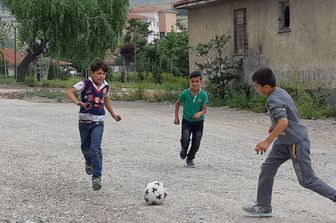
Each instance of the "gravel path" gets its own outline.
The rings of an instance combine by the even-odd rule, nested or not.
[[[254,154],[254,145],[265,136],[269,124],[267,115],[233,110],[225,108],[210,108],[206,118],[204,135],[201,147],[196,159],[196,169],[185,168],[185,163],[179,159],[179,148],[180,126],[173,125],[174,109],[172,104],[136,102],[114,102],[115,111],[124,117],[122,121],[116,124],[109,116],[106,121],[103,143],[104,162],[103,173],[103,189],[97,192],[90,188],[90,178],[84,173],[84,164],[79,145],[79,136],[77,126],[77,107],[69,103],[44,103],[11,99],[0,99],[0,152],[0,177],[0,222],[23,222],[27,223],[58,222],[154,222],[158,223],[231,222],[336,222],[335,208],[336,204],[318,195],[299,186],[290,162],[286,162],[279,170],[275,182],[273,197],[273,209],[274,217],[270,219],[252,219],[244,217],[240,207],[255,199],[256,186],[261,164],[265,157]],[[304,120],[309,129],[312,143],[311,155],[316,174],[336,188],[336,136],[335,120]],[[161,181],[168,187],[168,197],[162,206],[147,206],[142,197],[145,184],[155,180]]]

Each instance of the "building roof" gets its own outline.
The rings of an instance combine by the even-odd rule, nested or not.
[[[15,57],[14,49],[9,48],[5,48],[4,50],[5,54],[5,58],[9,65],[12,66],[14,65],[14,55]],[[16,61],[17,65],[21,62],[24,56],[23,52],[19,51],[17,51],[16,54]],[[2,51],[3,53],[3,49],[0,49],[1,54],[1,58],[3,56]]]
[[[181,0],[174,2],[172,6],[173,8],[180,9],[187,9],[194,6],[198,6],[201,5],[206,4],[217,1],[218,0]]]
[[[136,19],[145,21],[146,20],[154,20],[154,18],[141,15],[142,14],[132,13],[128,13],[127,18],[130,19]]]
[[[163,9],[161,9],[156,7],[150,6],[143,6],[139,7],[132,8],[129,10],[131,14],[132,13],[149,13],[159,11]]]

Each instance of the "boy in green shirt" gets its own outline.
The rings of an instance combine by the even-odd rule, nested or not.
[[[183,106],[182,124],[181,139],[181,146],[180,155],[181,159],[187,158],[186,162],[188,167],[194,167],[195,165],[193,161],[197,152],[199,148],[203,132],[204,115],[207,110],[208,97],[206,92],[200,88],[203,84],[202,75],[200,71],[193,71],[189,76],[190,88],[183,90],[178,99],[175,105],[175,117],[174,124],[180,124],[179,114],[179,110],[181,103]],[[192,135],[191,146],[189,152],[188,151],[190,140],[191,133]]]

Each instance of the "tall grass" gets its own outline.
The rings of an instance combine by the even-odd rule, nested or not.
[[[329,105],[327,103],[324,97],[314,94],[310,91],[305,89],[302,83],[298,82],[290,82],[290,84],[286,83],[281,83],[280,86],[288,92],[292,96],[293,100],[296,105],[298,109],[299,114],[301,118],[312,119],[325,118],[332,117],[336,117],[336,110]],[[240,89],[232,92],[223,99],[213,98],[210,97],[210,105],[215,106],[228,106],[233,108],[249,110],[255,112],[266,112],[266,103],[267,97],[259,95],[255,92],[247,94],[245,90]]]

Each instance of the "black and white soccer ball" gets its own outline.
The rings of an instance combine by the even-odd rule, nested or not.
[[[147,204],[152,205],[157,205],[162,204],[167,196],[167,190],[163,183],[162,183],[158,181],[155,181],[150,183],[145,187],[144,194],[144,198]]]

